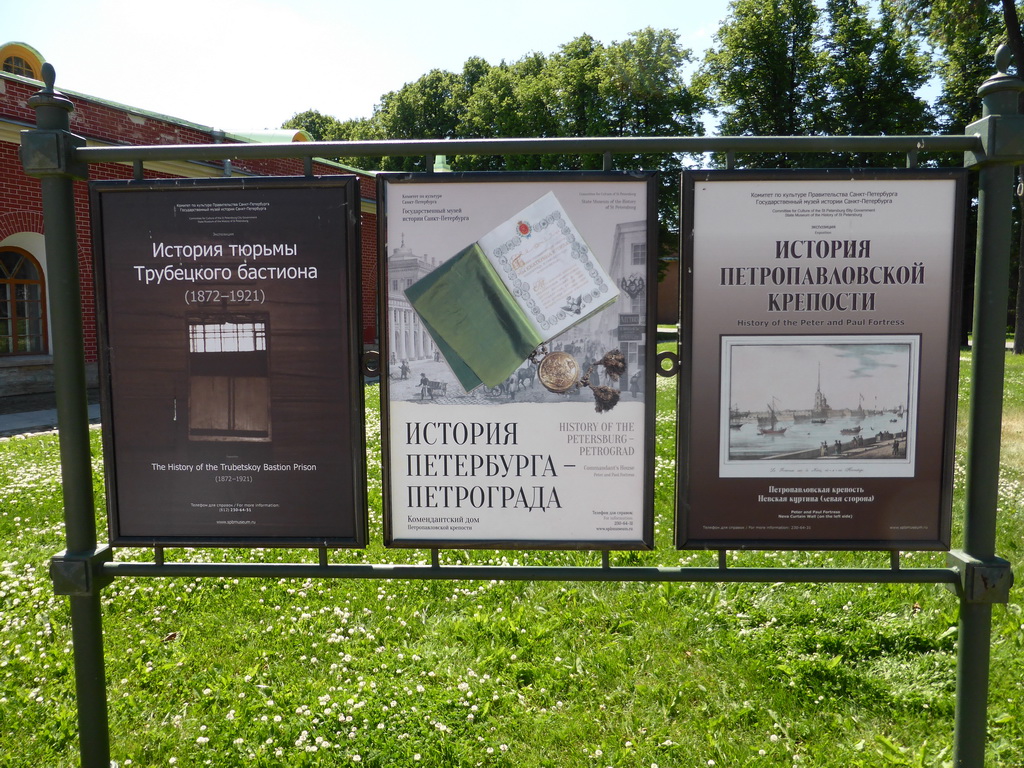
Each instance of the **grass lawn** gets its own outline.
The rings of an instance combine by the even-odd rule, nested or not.
[[[120,578],[103,592],[112,757],[118,766],[428,766],[693,768],[711,766],[951,766],[958,600],[943,587],[922,585],[595,584],[591,583]],[[52,595],[47,559],[64,547],[56,435],[0,440],[0,762],[7,768],[78,766],[68,601]],[[1024,752],[1024,620],[1019,589],[994,610],[988,766],[1020,766]],[[1021,571],[1024,536],[1024,358],[1007,357],[998,552]],[[716,553],[675,551],[672,546],[675,383],[661,378],[659,388],[656,551],[612,554],[612,564],[715,565]],[[887,553],[731,553],[731,565],[888,566]],[[429,552],[382,548],[379,477],[371,482],[371,547],[331,554],[332,562],[429,562]],[[445,562],[599,565],[597,552],[449,552]],[[229,550],[168,550],[168,560],[316,562],[313,551]],[[963,439],[958,443],[954,547],[958,545],[963,492]],[[942,553],[905,553],[905,566],[945,565]],[[103,510],[99,431],[92,432],[98,509]],[[374,387],[368,391],[370,445],[380,445]],[[149,551],[125,549],[117,559],[151,560]],[[962,353],[961,397],[969,379],[969,353]]]

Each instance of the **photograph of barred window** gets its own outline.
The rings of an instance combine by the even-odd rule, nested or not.
[[[270,406],[267,319],[265,315],[214,315],[189,319],[189,440],[217,440],[270,441]]]

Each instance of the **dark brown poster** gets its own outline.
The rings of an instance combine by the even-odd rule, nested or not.
[[[956,378],[955,322],[959,309],[964,174],[959,172],[896,171],[746,172],[691,172],[683,175],[685,268],[677,543],[682,547],[913,549],[947,548],[949,543]]]
[[[112,543],[243,544],[301,544],[360,545],[364,542],[365,492],[362,383],[359,365],[358,191],[353,177],[324,179],[275,179],[132,183],[112,182],[91,185],[104,377],[104,437]]]

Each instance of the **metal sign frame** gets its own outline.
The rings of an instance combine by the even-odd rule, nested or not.
[[[680,548],[948,550],[951,524],[960,306],[967,172],[962,169],[685,171],[682,178],[684,291],[683,298],[676,541]],[[737,216],[746,223],[741,229],[730,225]]]
[[[979,768],[984,764],[993,603],[1007,602],[1013,575],[1009,563],[995,555],[1005,342],[1005,326],[1015,165],[1024,163],[1022,118],[1016,113],[1024,82],[1008,73],[1009,57],[997,56],[998,73],[981,87],[984,115],[960,136],[820,137],[707,137],[389,141],[248,145],[226,144],[149,147],[86,147],[84,140],[70,133],[71,102],[54,89],[55,73],[51,64],[43,65],[44,86],[28,103],[36,111],[37,129],[23,132],[21,156],[25,172],[41,180],[48,264],[59,277],[50,284],[67,549],[50,560],[55,591],[70,598],[81,758],[84,768],[109,768],[110,750],[103,654],[101,589],[115,577],[225,576],[355,578],[488,579],[626,581],[881,583],[944,583],[956,587],[960,608],[954,764]],[[98,544],[93,495],[85,378],[85,353],[75,227],[74,180],[87,178],[89,163],[129,162],[141,181],[144,162],[171,159],[218,160],[283,157],[303,158],[312,177],[312,158],[340,156],[427,156],[455,154],[603,154],[608,171],[614,154],[713,152],[766,152],[905,152],[913,166],[920,151],[965,152],[965,165],[978,169],[980,193],[970,412],[963,550],[948,552],[948,568],[901,568],[898,551],[891,552],[891,568],[811,569],[779,568],[729,568],[722,549],[719,568],[656,568],[612,567],[607,550],[601,566],[596,568],[443,566],[435,548],[429,566],[330,565],[324,545],[318,565],[238,563],[166,563],[158,546],[154,562],[113,562],[110,546]]]
[[[97,291],[102,407],[110,540],[114,546],[364,546],[366,538],[365,450],[359,328],[361,299],[357,180],[353,175],[322,178],[223,179],[95,182],[90,185]]]
[[[379,175],[379,296],[385,544],[395,547],[624,550],[654,547],[655,302],[657,279],[656,177],[652,174],[597,172],[386,174]],[[470,393],[445,361],[452,353],[437,329],[425,322],[405,295],[410,283],[438,274],[451,257],[489,229],[546,193],[554,194],[562,217],[608,271],[611,284],[601,286],[616,301],[589,314],[556,306],[565,329],[535,348],[495,387],[481,382]],[[466,428],[467,422],[505,429],[495,440],[423,437],[417,446],[405,431],[425,421]],[[467,290],[480,293],[473,333],[477,335],[503,286],[495,279],[480,285],[459,283],[459,301],[442,304],[465,313]],[[544,376],[548,354],[570,360],[577,366],[573,383],[554,387]],[[632,342],[621,336],[620,311],[636,300],[626,292],[636,283],[642,290],[643,321],[637,314]],[[504,295],[518,295],[503,312],[521,311],[532,299],[529,284],[521,281]],[[603,355],[620,353],[622,368],[612,379],[600,363]],[[544,236],[539,230],[521,236],[523,250]],[[596,404],[597,388],[602,386],[616,401]],[[477,469],[465,467],[470,454],[487,456]],[[599,307],[608,300],[599,294],[584,301]],[[454,469],[436,460],[445,457],[461,463]],[[444,492],[460,501],[447,505],[440,503]],[[567,265],[580,263],[566,245]],[[633,260],[633,244],[644,261]],[[515,440],[503,439],[513,429]],[[586,424],[585,430],[564,430]]]

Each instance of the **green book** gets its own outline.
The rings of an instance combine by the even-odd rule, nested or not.
[[[574,226],[551,191],[410,286],[405,293],[452,370],[467,393],[482,384],[492,388],[505,380],[540,346],[615,301],[619,291]]]

